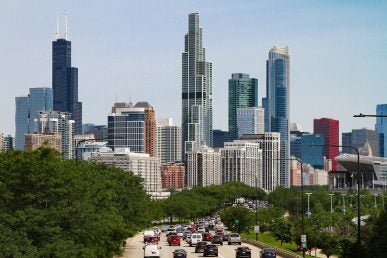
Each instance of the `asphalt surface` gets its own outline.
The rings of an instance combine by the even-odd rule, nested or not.
[[[203,253],[195,253],[195,247],[191,247],[183,240],[181,240],[181,246],[169,246],[166,238],[165,233],[162,233],[160,242],[159,242],[161,258],[173,258],[173,251],[177,249],[184,249],[188,252],[187,257],[190,258],[199,257],[203,257]],[[141,233],[132,238],[130,238],[126,241],[126,245],[124,249],[124,255],[120,257],[131,258],[143,258],[144,256],[143,245],[144,247],[143,238],[143,234]],[[240,245],[229,245],[224,241],[223,246],[219,245],[218,248],[218,258],[235,258],[235,249]],[[241,247],[242,246],[248,246],[252,250],[251,255],[252,258],[260,258],[260,249],[254,246],[248,244],[242,243]],[[278,258],[280,257],[277,255]]]

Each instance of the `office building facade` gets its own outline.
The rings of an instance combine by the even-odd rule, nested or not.
[[[263,159],[262,154],[262,150],[258,143],[251,142],[238,140],[234,140],[233,142],[226,142],[225,147],[221,149],[222,169],[222,182],[237,181],[242,182],[253,187],[262,187],[262,163]]]
[[[184,189],[185,171],[185,165],[181,163],[169,163],[161,166],[161,170],[162,186],[163,189]]]
[[[301,154],[300,158],[304,164],[308,164],[312,166],[317,169],[323,169],[324,167],[324,156],[323,151],[324,147],[322,146],[313,146],[313,147],[310,145],[324,145],[324,138],[320,135],[311,134],[307,135],[302,135],[300,141],[300,154]]]
[[[248,107],[246,108],[237,108],[237,126],[238,138],[239,140],[241,136],[245,134],[263,134],[264,132],[264,109],[261,107]]]
[[[334,119],[326,118],[321,118],[319,119],[314,119],[314,134],[320,134],[324,139],[324,148],[323,153],[326,158],[332,160],[332,169],[335,170],[337,169],[337,164],[335,160],[335,157],[339,156],[339,121]]]
[[[173,119],[165,119],[163,120],[159,120],[157,124],[157,157],[159,157],[162,164],[179,161],[181,160],[181,127],[173,125]]]
[[[35,130],[38,134],[59,133],[61,136],[61,154],[64,159],[70,159],[75,157],[74,148],[74,120],[71,119],[71,114],[67,112],[51,111],[39,112],[39,116],[34,122],[35,126]]]
[[[224,143],[229,141],[229,136],[228,131],[217,130],[213,130],[213,148],[222,148],[224,147]]]
[[[376,122],[375,127],[376,131],[380,134],[380,148],[379,152],[381,157],[387,157],[387,117],[376,117]],[[376,107],[376,115],[383,116],[381,115],[387,116],[387,104],[378,104]]]
[[[238,108],[243,108],[258,107],[258,80],[254,78],[250,78],[248,74],[238,73],[233,73],[231,77],[228,81],[228,120],[229,140],[232,141],[238,139],[241,134],[238,130]]]
[[[186,187],[191,188],[197,186],[219,185],[222,183],[221,168],[221,161],[220,152],[206,146],[202,145],[194,150],[187,153],[186,168]]]
[[[364,128],[360,129],[353,129],[352,132],[348,133],[342,133],[342,142],[343,148],[342,149],[342,153],[356,154],[356,152],[353,148],[347,147],[343,147],[345,146],[352,146],[358,149],[362,148],[366,143],[368,143],[370,147],[370,151],[372,155],[372,156],[379,157],[381,156],[380,149],[380,133],[376,131]]]
[[[30,88],[28,96],[18,97],[15,98],[16,107],[15,120],[15,145],[16,149],[20,150],[24,150],[24,135],[29,134],[34,132],[34,120],[39,116],[39,112],[42,111],[52,110],[53,106],[53,92],[51,88],[42,87],[38,88]]]
[[[156,192],[161,191],[162,186],[161,182],[160,165],[160,160],[156,157],[152,157],[148,154],[140,153],[135,153],[131,152],[129,148],[116,148],[114,151],[108,152],[93,153],[90,159],[108,165],[112,165],[119,168],[129,172],[133,172],[133,174],[141,177],[144,181],[144,189],[148,192]]]
[[[71,119],[75,121],[75,134],[82,134],[82,102],[78,102],[78,68],[72,67],[71,64],[71,41],[68,40],[67,25],[64,38],[59,37],[59,33],[57,31],[57,39],[52,42],[52,78],[53,100],[53,109],[56,111],[71,113]]]
[[[46,133],[44,134],[34,133],[32,134],[25,134],[25,139],[24,150],[34,150],[43,147],[51,148],[57,150],[58,152],[62,152],[62,147],[61,134],[59,133]]]
[[[285,187],[289,187],[290,183],[290,173],[289,162],[290,152],[289,125],[290,83],[290,59],[288,51],[288,47],[273,47],[269,52],[269,57],[266,63],[266,97],[262,99],[262,104],[265,111],[265,132],[279,132],[281,136],[280,138],[281,146],[281,155],[280,160],[281,164],[280,177],[280,184]]]
[[[199,13],[190,13],[188,16],[188,32],[185,36],[185,46],[182,55],[182,133],[182,160],[185,160],[185,153],[193,150],[197,147],[204,145],[211,147],[213,143],[212,129],[213,121],[212,94],[212,63],[206,61],[205,49],[202,45],[202,28],[199,27]]]

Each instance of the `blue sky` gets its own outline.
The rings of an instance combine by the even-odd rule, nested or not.
[[[376,104],[387,103],[387,1],[319,1],[315,0],[295,1],[200,0],[188,1],[176,0],[106,1],[0,0],[0,131],[14,135],[15,97],[26,95],[30,87],[51,87],[51,44],[55,30],[57,13],[64,24],[63,14],[67,9],[72,46],[72,65],[79,68],[79,98],[83,103],[83,121],[98,124],[106,124],[108,114],[114,101],[148,101],[156,110],[156,117],[172,117],[180,124],[181,108],[181,55],[184,45],[184,36],[187,31],[187,15],[191,12],[200,12],[200,24],[203,29],[203,44],[206,48],[207,61],[213,62],[214,128],[227,130],[227,81],[234,72],[248,73],[259,80],[260,100],[265,94],[265,63],[270,47],[288,45],[291,58],[291,122],[298,122],[305,131],[313,131],[313,118],[329,117],[340,120],[340,131],[345,132],[355,128],[374,128],[375,120],[371,118],[352,118],[357,113],[375,114]]]

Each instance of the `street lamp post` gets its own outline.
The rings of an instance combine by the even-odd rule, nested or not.
[[[311,213],[310,210],[310,195],[313,193],[306,193],[307,197],[307,201],[308,213],[308,218],[309,218]]]
[[[345,202],[345,198],[346,194],[342,194],[343,200],[343,212],[345,216],[346,211]]]
[[[331,200],[330,205],[331,203],[330,208],[330,212],[333,213],[333,198],[334,194],[332,193],[328,194],[330,195],[330,202]]]
[[[376,203],[377,199],[377,194],[374,194],[374,208],[377,208],[377,201]]]
[[[360,258],[361,256],[361,243],[360,228],[361,224],[360,215],[360,156],[359,151],[356,147],[349,145],[329,145],[317,144],[313,144],[309,146],[326,146],[346,148],[350,148],[356,151],[357,157],[357,204],[357,237],[358,253],[358,257]],[[367,115],[359,114],[363,116],[356,116],[356,115],[353,117],[363,117]]]

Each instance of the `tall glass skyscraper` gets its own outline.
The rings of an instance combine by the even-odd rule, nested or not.
[[[229,140],[232,141],[238,139],[237,111],[238,108],[258,107],[258,80],[254,78],[249,78],[249,74],[237,73],[233,73],[231,79],[228,80],[228,120],[229,136]]]
[[[182,143],[182,160],[185,160],[185,153],[194,149],[199,146],[204,145],[213,146],[212,126],[213,122],[212,99],[212,63],[206,62],[205,53],[205,49],[202,45],[202,28],[199,27],[199,13],[190,13],[188,16],[188,32],[185,36],[185,49],[182,55]]]
[[[314,119],[314,134],[319,134],[324,138],[324,142],[323,153],[326,158],[332,160],[332,169],[335,170],[337,169],[337,163],[335,160],[336,157],[339,156],[339,121],[334,119],[326,118],[321,118],[319,119]]]
[[[290,176],[289,155],[290,157],[289,125],[290,81],[289,75],[290,69],[290,58],[288,52],[288,47],[273,47],[269,52],[269,57],[266,64],[266,97],[262,99],[262,103],[265,110],[265,132],[280,132],[280,161],[281,165],[280,172],[280,184],[286,187],[290,186]]]
[[[15,98],[16,105],[15,122],[15,145],[16,149],[20,150],[24,150],[24,134],[34,132],[34,119],[39,118],[39,112],[49,110],[53,108],[53,92],[51,88],[41,87],[43,88],[30,88],[28,96],[18,97]]]
[[[52,74],[53,102],[54,100],[53,106],[55,111],[68,112],[72,114],[72,118],[75,122],[75,134],[82,134],[82,102],[78,102],[78,68],[71,67],[71,41],[68,40],[67,31],[65,34],[65,38],[59,38],[52,42]]]
[[[376,119],[376,123],[375,128],[378,133],[380,133],[380,156],[383,157],[387,157],[387,117],[377,117]],[[376,115],[387,115],[387,104],[378,104],[376,107]]]

